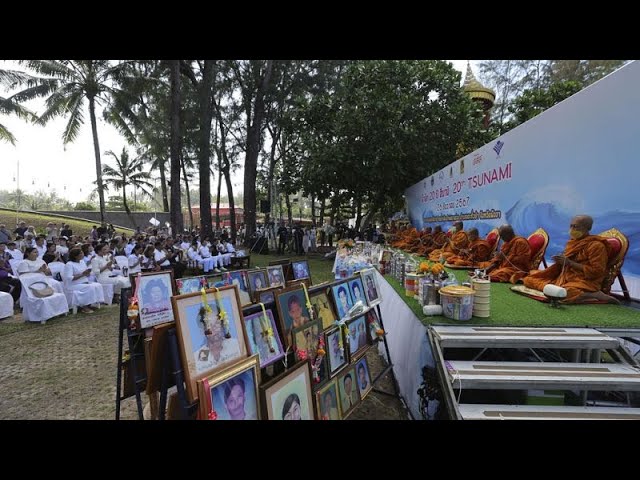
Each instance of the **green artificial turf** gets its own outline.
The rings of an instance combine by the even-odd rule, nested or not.
[[[384,277],[424,324],[486,325],[499,326],[539,326],[560,325],[564,326],[614,328],[629,327],[640,328],[640,311],[635,309],[622,306],[605,304],[601,305],[564,305],[560,308],[551,308],[549,304],[540,302],[514,292],[510,290],[511,284],[491,283],[491,316],[487,318],[478,318],[474,317],[468,321],[456,321],[442,316],[428,317],[424,315],[417,299],[406,297],[404,288],[392,276],[388,275]],[[460,282],[464,272],[456,271],[455,274]]]

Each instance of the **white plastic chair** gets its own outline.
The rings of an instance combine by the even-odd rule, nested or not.
[[[23,309],[23,317],[25,321],[41,322],[43,324],[50,318],[60,315],[68,315],[69,307],[65,294],[58,291],[61,283],[48,278],[44,275],[37,275],[33,274],[25,276],[18,277],[22,285],[22,290],[20,298],[20,303]],[[34,283],[40,281],[44,281],[54,288],[55,291],[53,295],[43,298],[36,297],[29,287]]]
[[[18,270],[17,272],[18,265],[24,260],[14,259],[10,259],[9,262],[12,272],[15,277],[18,277]]]
[[[56,274],[60,273],[61,277],[65,266],[66,265],[62,262],[52,262],[48,264],[47,265],[47,266],[51,272],[54,279],[56,279]]]
[[[13,316],[14,312],[14,303],[12,295],[8,293],[4,292],[0,292],[0,319],[2,319]]]
[[[114,260],[121,270],[126,267],[127,268],[129,267],[128,258],[125,256],[120,255],[114,257]]]

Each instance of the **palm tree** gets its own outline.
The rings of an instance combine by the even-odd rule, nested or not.
[[[37,118],[35,114],[16,102],[13,97],[4,97],[0,96],[0,115],[6,115],[13,114],[25,120],[34,120]],[[28,81],[29,76],[22,73],[6,70],[0,70],[0,84],[8,88],[12,88],[22,82]],[[0,139],[15,145],[16,139],[14,136],[4,125],[0,124]]]
[[[150,177],[149,172],[143,171],[144,163],[143,157],[138,157],[132,160],[129,159],[129,155],[124,146],[122,152],[119,158],[113,151],[106,151],[104,155],[110,155],[116,160],[116,168],[106,165],[103,166],[104,190],[107,190],[111,185],[117,190],[122,190],[123,204],[126,212],[134,226],[137,227],[128,205],[126,194],[126,187],[131,186],[135,189],[139,189],[145,194],[151,196],[151,193],[145,188],[151,188]]]
[[[96,119],[96,106],[106,105],[110,102],[118,106],[118,111],[114,114],[135,123],[135,116],[125,100],[129,95],[126,91],[118,88],[118,83],[124,79],[130,65],[128,61],[114,65],[108,60],[29,60],[19,62],[43,77],[29,77],[29,81],[17,79],[20,84],[27,84],[27,88],[17,93],[12,97],[18,102],[27,101],[35,98],[46,97],[46,109],[40,116],[37,122],[43,125],[56,116],[68,116],[69,120],[63,134],[63,141],[65,145],[75,140],[84,121],[84,111],[85,99],[88,105],[93,138],[101,223],[105,224],[105,207],[102,176],[102,169]],[[123,120],[118,123],[124,127],[128,123]]]

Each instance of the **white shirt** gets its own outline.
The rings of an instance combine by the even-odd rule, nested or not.
[[[164,251],[160,251],[156,248],[154,251],[154,259],[156,263],[166,257],[167,253]],[[161,267],[170,266],[170,264],[169,260],[164,260],[160,265]]]
[[[127,256],[131,255],[132,252],[136,244],[130,243],[125,247],[125,252]]]
[[[227,253],[233,253],[236,251],[232,244],[230,242],[226,242],[225,245],[225,246]]]
[[[101,271],[108,263],[106,259],[102,256],[96,255],[91,261],[92,273],[97,279],[101,277],[106,279],[112,275],[112,271],[110,269],[106,269],[101,272]]]
[[[42,258],[46,252],[47,250],[46,244],[42,244],[44,245],[41,247],[39,247],[36,243],[35,248],[37,249],[38,253],[38,258]]]
[[[199,249],[198,251],[201,257],[203,258],[207,258],[211,257],[211,253],[210,248],[208,242],[207,244],[203,244]]]
[[[17,271],[19,275],[34,273],[41,273],[40,269],[42,265],[46,265],[42,258],[37,259],[32,261],[33,260],[24,259],[19,265],[18,263]]]
[[[128,262],[129,268],[128,273],[131,274],[135,274],[140,272],[141,271],[141,267],[139,255],[131,254],[128,257]]]
[[[24,259],[24,255],[18,248],[12,250],[8,249],[7,248],[6,252],[9,253],[14,260],[22,260]]]
[[[59,245],[57,246],[56,247],[56,252],[60,253],[60,255],[64,255],[68,254],[69,248],[64,246]]]
[[[180,244],[180,248],[185,251],[189,249],[191,245],[189,242],[184,241]]]
[[[83,276],[73,281],[73,277],[86,271],[87,267],[83,262],[77,262],[71,261],[65,264],[62,274],[63,279],[71,285],[77,285],[89,283],[89,280],[87,276]]]

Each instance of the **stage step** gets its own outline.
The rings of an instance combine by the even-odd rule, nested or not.
[[[445,361],[444,364],[451,382],[454,389],[498,389],[525,390],[529,389],[552,390],[593,390],[616,391],[640,391],[640,371],[626,365],[550,362],[496,362],[474,361]]]
[[[567,406],[546,406],[512,405],[468,404],[459,404],[458,409],[463,420],[640,420],[640,408],[585,407]]]
[[[619,345],[618,340],[594,329],[586,328],[549,328],[489,327],[454,326],[436,326],[431,328],[443,348],[538,348],[561,349],[616,349]]]

